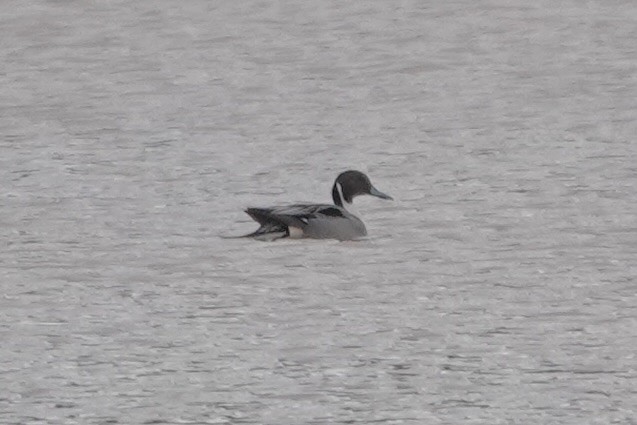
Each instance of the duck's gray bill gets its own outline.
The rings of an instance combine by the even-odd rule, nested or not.
[[[370,194],[371,195],[384,199],[392,200],[394,199],[390,196],[386,194],[381,192],[374,187],[371,187]]]

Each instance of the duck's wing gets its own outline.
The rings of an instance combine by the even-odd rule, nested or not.
[[[267,208],[249,208],[244,211],[262,226],[256,232],[245,236],[252,237],[260,237],[266,235],[281,235],[277,237],[285,237],[290,235],[290,227],[297,228],[303,230],[308,224],[312,220],[330,217],[344,217],[343,211],[337,206],[325,204],[298,204],[294,205],[282,206]]]
[[[253,219],[263,225],[273,221],[290,226],[302,228],[308,224],[309,220],[330,217],[344,217],[344,212],[337,206],[325,204],[297,204],[295,205],[281,206],[269,208],[248,208],[246,211]]]

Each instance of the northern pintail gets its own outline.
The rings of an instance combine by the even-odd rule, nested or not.
[[[394,199],[376,189],[365,174],[358,171],[350,170],[341,173],[336,179],[332,189],[332,196],[334,205],[326,204],[300,204],[267,208],[248,208],[244,211],[260,224],[260,228],[254,232],[243,237],[251,237],[261,240],[273,240],[286,237],[293,238],[305,238],[351,240],[362,237],[367,235],[366,227],[360,218],[351,211],[351,206],[354,197],[365,194],[391,200]]]

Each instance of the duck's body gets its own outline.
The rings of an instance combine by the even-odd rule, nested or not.
[[[267,208],[249,208],[245,211],[262,226],[250,236],[261,239],[270,240],[282,237],[351,240],[362,237],[367,234],[364,223],[355,215],[342,208],[335,205],[321,204],[299,204]]]
[[[304,238],[327,239],[350,240],[360,238],[367,235],[365,226],[361,219],[348,210],[354,197],[361,194],[368,194],[385,199],[393,199],[374,188],[366,175],[357,171],[347,171],[342,173],[337,177],[332,190],[334,205],[326,204],[300,204],[267,208],[248,208],[245,212],[261,225],[257,231],[245,236],[263,240],[273,240],[286,237],[293,238]]]

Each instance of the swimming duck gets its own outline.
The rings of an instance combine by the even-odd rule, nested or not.
[[[366,227],[360,218],[351,211],[351,207],[354,197],[366,194],[385,199],[394,199],[376,189],[365,174],[359,171],[350,170],[341,173],[336,179],[332,189],[333,205],[327,204],[299,204],[266,208],[248,208],[244,211],[260,224],[259,230],[244,236],[269,241],[281,238],[306,238],[348,240],[360,238],[367,235]]]

